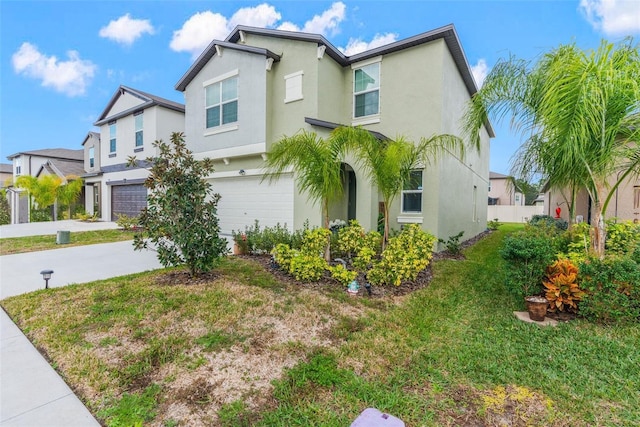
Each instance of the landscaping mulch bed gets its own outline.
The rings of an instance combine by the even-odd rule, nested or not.
[[[280,281],[289,285],[296,286],[300,286],[309,289],[316,289],[320,291],[333,290],[343,291],[345,287],[332,278],[327,271],[320,280],[316,282],[302,282],[297,280],[287,273],[281,270],[274,264],[270,255],[236,255],[240,258],[250,260],[261,264],[265,270],[270,272]],[[372,286],[370,297],[363,286],[359,290],[357,296],[362,297],[380,298],[406,295],[423,288],[427,287],[432,278],[431,262],[428,267],[419,273],[416,279],[412,281],[405,281],[399,286]],[[434,254],[432,262],[444,259],[465,260],[464,253],[453,255],[446,251],[442,251]],[[483,238],[489,235],[492,232],[488,230],[466,241],[461,244],[462,249],[468,248]],[[364,283],[364,277],[358,276],[358,283]]]

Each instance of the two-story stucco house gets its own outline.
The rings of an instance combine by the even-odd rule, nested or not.
[[[489,176],[490,180],[489,193],[488,195],[489,199],[489,205],[496,205],[525,206],[525,195],[517,186],[513,177],[494,172],[490,172]]]
[[[414,141],[437,134],[461,135],[460,124],[466,103],[477,89],[454,27],[451,25],[351,56],[346,56],[321,35],[239,26],[223,41],[213,41],[175,85],[185,96],[185,129],[187,145],[197,158],[209,157],[216,161],[216,171],[210,178],[214,191],[221,194],[218,211],[222,233],[240,230],[258,219],[261,225],[286,224],[290,230],[301,228],[306,219],[313,225],[321,225],[321,210],[297,187],[292,173],[273,184],[264,180],[264,161],[272,145],[285,135],[291,136],[302,129],[327,137],[332,129],[342,125],[360,126],[381,136],[392,138],[403,136]],[[451,154],[433,165],[415,170],[411,181],[391,208],[391,227],[397,229],[408,223],[416,223],[440,237],[447,237],[463,231],[468,239],[486,229],[487,200],[485,193],[489,183],[489,140],[494,134],[488,124],[482,131],[481,151],[469,150],[464,160]],[[358,219],[366,229],[375,229],[380,211],[380,198],[352,157],[344,163],[345,180],[343,200],[331,209],[332,219]]]
[[[120,86],[94,125],[100,128],[99,132],[89,132],[83,141],[84,155],[86,208],[88,213],[94,214],[106,221],[117,221],[118,215],[137,216],[146,205],[147,190],[143,184],[149,173],[144,159],[155,156],[156,151],[152,144],[156,140],[168,140],[173,132],[184,132],[184,105],[125,86]],[[127,161],[130,156],[135,156],[139,161],[137,166],[128,166]]]
[[[54,174],[63,179],[71,175],[78,176],[82,174],[83,159],[83,151],[63,148],[54,148],[52,149],[43,149],[24,151],[13,154],[7,157],[12,163],[12,179],[14,183],[16,178],[22,175],[28,175],[36,177],[42,174]],[[11,223],[24,223],[29,222],[29,203],[25,190],[10,185],[8,188],[8,198],[11,208]]]

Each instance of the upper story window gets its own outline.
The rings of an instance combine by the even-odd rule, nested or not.
[[[354,117],[356,118],[379,114],[379,99],[380,77],[380,62],[376,62],[359,68],[354,69]]]
[[[116,143],[116,124],[117,123],[113,122],[109,124],[109,135],[110,153],[115,153],[117,148]]]
[[[141,147],[143,144],[143,112],[139,112],[134,115],[135,125],[135,147]]]
[[[285,97],[284,102],[287,103],[303,99],[302,87],[303,71],[299,71],[294,73],[284,76],[285,82]]]
[[[19,157],[15,159],[15,172],[16,176],[20,175],[21,173],[21,157],[20,159]]]
[[[92,168],[95,166],[95,149],[94,147],[90,147],[89,150],[89,167]]]
[[[216,82],[205,87],[206,129],[212,128],[238,121],[238,77],[234,76]]]
[[[409,179],[404,184],[402,194],[402,213],[422,213],[422,195],[423,189],[422,180],[423,170],[414,170],[410,172]]]

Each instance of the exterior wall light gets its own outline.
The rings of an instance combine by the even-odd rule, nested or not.
[[[239,172],[240,175],[244,176],[246,173],[247,172],[243,169],[240,169]]]

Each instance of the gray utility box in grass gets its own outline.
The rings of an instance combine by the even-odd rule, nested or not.
[[[70,231],[65,231],[59,230],[61,231],[57,231],[56,244],[66,244],[70,243]]]
[[[382,412],[374,408],[366,408],[360,415],[351,425],[350,427],[405,427],[405,423],[401,420],[391,415]]]

